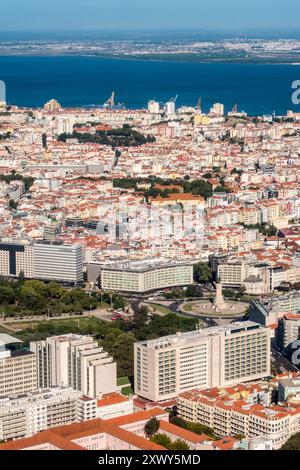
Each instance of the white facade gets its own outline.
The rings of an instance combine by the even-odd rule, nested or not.
[[[83,251],[81,245],[67,245],[52,243],[1,243],[0,244],[0,275],[6,276],[17,277],[23,271],[25,278],[35,278],[43,280],[53,280],[70,284],[80,284],[83,279]]]
[[[86,396],[95,398],[105,393],[115,392],[117,388],[116,379],[116,364],[110,356],[89,336],[84,336],[72,334],[65,334],[67,335],[50,337],[43,341],[39,341],[30,343],[30,350],[36,353],[37,359],[38,383],[38,387],[61,386],[70,386],[77,390],[79,390]]]
[[[81,392],[73,390],[72,388],[62,388],[58,387],[39,391],[16,397],[12,396],[0,400],[0,440],[14,439],[33,435],[39,432],[53,427],[72,423],[78,421],[84,421],[96,418],[96,400],[87,399],[87,403],[95,405],[91,409],[91,413],[86,412],[80,414],[82,407],[83,398]]]
[[[226,386],[270,376],[270,331],[253,322],[241,322],[221,327],[213,327],[200,330],[163,337],[158,339],[135,343],[135,393],[147,399],[154,401],[161,401],[177,397],[181,392],[197,388],[206,388]]]
[[[193,265],[186,263],[159,263],[142,261],[144,262],[121,263],[117,263],[110,265],[104,265],[99,268],[101,288],[105,290],[111,290],[123,292],[135,292],[140,293],[172,287],[190,285],[193,283]]]
[[[37,386],[36,363],[36,355],[32,352],[27,351],[17,347],[17,343],[21,343],[21,341],[6,334],[0,334],[0,397],[5,397],[11,394],[20,394],[36,390]]]

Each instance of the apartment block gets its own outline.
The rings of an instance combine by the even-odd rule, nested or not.
[[[37,379],[36,358],[35,354],[22,348],[22,341],[7,334],[0,334],[0,397],[5,397],[12,394],[20,394],[32,391],[37,389]]]
[[[22,271],[26,278],[34,278],[42,280],[52,280],[69,284],[81,284],[83,279],[83,253],[81,245],[66,245],[59,243],[40,242],[42,243],[0,243],[0,275],[5,276],[18,277]]]
[[[65,334],[67,335],[49,337],[45,340],[30,343],[30,350],[36,354],[37,360],[37,370],[38,384],[39,388],[57,386],[71,386],[76,390],[80,390],[83,394],[89,397],[95,398],[100,396],[104,393],[108,393],[116,391],[117,387],[116,380],[116,364],[113,360],[98,344],[92,337],[72,334]]]
[[[211,389],[206,391],[196,390],[186,392],[180,395],[178,399],[178,414],[181,418],[211,427],[218,436],[237,435],[242,435],[248,438],[256,438],[263,437],[271,440],[273,449],[278,449],[288,440],[290,436],[300,431],[300,407],[281,406],[277,405],[267,406],[262,403],[250,403],[247,401],[226,396],[222,397],[218,395],[218,390]]]
[[[147,399],[154,401],[161,401],[176,397],[185,391],[195,388],[204,388],[227,386],[237,383],[260,379],[270,375],[270,331],[258,324],[251,322],[238,322],[226,326],[214,327],[163,337],[158,339],[134,343],[135,376],[135,393]]]
[[[280,319],[278,323],[277,342],[278,347],[284,352],[288,352],[289,349],[294,341],[297,341],[300,337],[300,314],[286,314]]]
[[[86,398],[89,404],[93,403],[94,407],[90,409],[92,413],[78,413],[82,408],[82,404],[86,397],[82,397],[81,392],[68,388],[55,387],[49,389],[36,391],[18,396],[10,396],[0,400],[0,440],[5,440],[31,436],[39,432],[56,426],[68,424],[78,421],[84,421],[96,418],[96,400]]]
[[[88,264],[88,282],[95,282],[99,279],[101,288],[105,290],[110,290],[122,292],[141,293],[172,287],[190,285],[193,283],[193,265],[190,263],[161,262],[147,261],[115,263],[104,265],[94,263]]]

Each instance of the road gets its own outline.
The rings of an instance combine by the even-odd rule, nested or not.
[[[294,372],[299,372],[299,369],[292,364],[289,360],[278,351],[272,347],[271,352],[271,362],[272,366],[276,366],[281,372],[281,373]]]

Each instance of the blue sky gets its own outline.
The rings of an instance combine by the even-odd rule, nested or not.
[[[124,30],[141,29],[156,29],[231,30],[271,29],[290,30],[300,29],[299,10],[299,0],[136,0],[0,0],[0,31],[84,30],[107,30],[120,29]]]

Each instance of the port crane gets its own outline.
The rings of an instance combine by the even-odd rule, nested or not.
[[[108,100],[104,103],[103,108],[108,109],[124,109],[125,107],[124,103],[118,102],[118,104],[115,103],[116,92],[115,94],[114,90]]]
[[[104,107],[107,108],[112,109],[114,107],[115,103],[115,92],[113,91],[111,95],[107,101],[105,102]]]

